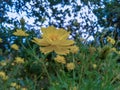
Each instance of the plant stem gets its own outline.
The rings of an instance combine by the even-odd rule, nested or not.
[[[75,70],[73,68],[73,78],[75,81]],[[75,61],[74,54],[72,55],[73,57],[73,62],[75,65]],[[75,83],[74,84],[75,86]]]

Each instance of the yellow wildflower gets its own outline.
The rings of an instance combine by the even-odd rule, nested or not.
[[[6,66],[8,64],[4,61],[1,61],[0,64],[2,66]]]
[[[15,87],[16,87],[17,84],[14,82],[13,83],[12,82],[10,86]]]
[[[3,41],[1,37],[0,39],[0,43],[4,42]]]
[[[79,51],[79,47],[75,46],[73,46],[70,48],[70,52],[75,53],[77,53]]]
[[[95,64],[93,64],[93,68],[96,69],[97,67],[97,65]]]
[[[3,80],[7,80],[8,78],[7,74],[4,78],[3,76]]]
[[[44,88],[39,89],[42,90],[44,90]]]
[[[73,87],[72,85],[70,88],[70,90],[78,90],[78,87],[76,86]]]
[[[116,53],[120,55],[120,51],[119,51]]]
[[[15,50],[19,50],[19,46],[17,44],[13,44],[12,43],[11,48]]]
[[[71,62],[72,63],[67,63],[67,66],[66,66],[68,70],[73,70],[75,68],[75,64]]]
[[[14,66],[16,64],[12,62],[11,65]]]
[[[8,78],[8,77],[5,72],[1,71],[0,72],[0,78],[4,79],[2,80],[7,80]]]
[[[16,88],[17,90],[21,88],[20,87],[20,85],[15,82],[13,82],[9,85],[12,87]],[[28,90],[26,89],[20,89],[22,90]]]
[[[110,37],[107,37],[107,41],[112,44],[114,45],[115,44],[115,40]]]
[[[74,85],[73,90],[77,90],[77,87],[75,86]]]
[[[59,55],[57,55],[57,56],[54,60],[59,63],[65,64],[66,62],[64,57]]]
[[[72,40],[68,40],[68,39],[70,32],[65,31],[67,30],[61,29],[56,29],[55,27],[51,26],[47,28],[43,28],[41,29],[43,34],[42,35],[42,39],[36,38],[35,37],[32,41],[42,47],[40,47],[41,52],[45,53],[44,54],[54,51],[58,54],[63,55],[65,55],[69,53],[69,49],[71,48],[74,43],[74,41]]]
[[[2,77],[6,76],[5,72],[1,71],[0,72],[0,77]]]
[[[22,88],[19,90],[27,90],[27,88]]]
[[[18,57],[15,58],[15,63],[20,64],[24,63],[24,58]]]
[[[117,48],[112,47],[114,48],[111,48],[111,52],[113,52],[118,53],[116,49]]]
[[[22,29],[18,29],[17,31],[13,33],[13,35],[18,36],[29,36],[29,34],[28,34],[24,31]]]
[[[21,86],[17,84],[15,87],[17,90],[20,89]]]

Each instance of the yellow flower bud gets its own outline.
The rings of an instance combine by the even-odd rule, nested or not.
[[[59,55],[57,55],[57,56],[54,60],[59,63],[65,64],[66,62],[64,57]]]
[[[17,44],[13,44],[12,43],[11,48],[15,50],[19,50],[19,46]]]
[[[71,62],[72,63],[67,63],[67,66],[66,66],[68,70],[73,70],[75,68],[75,64]]]

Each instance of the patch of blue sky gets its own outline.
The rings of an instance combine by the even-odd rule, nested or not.
[[[72,13],[70,17],[67,13],[64,20],[64,27],[68,25],[69,25],[69,21],[72,20],[76,19],[78,23],[85,25],[85,19],[81,19],[83,18],[81,17],[88,18],[92,21],[95,22],[97,22],[97,17],[92,13],[87,6],[85,6],[81,8],[79,12],[78,12],[76,17],[75,18],[73,14]],[[37,27],[34,23],[35,21],[35,17],[29,17],[28,19],[27,14],[27,13],[22,11],[22,12],[17,13],[17,12],[14,11],[14,6],[11,11],[13,12],[7,12],[8,15],[10,19],[15,18],[16,18],[19,22],[21,18],[24,18],[26,23],[31,26],[33,26],[36,31],[36,29],[38,30],[40,29],[39,25],[42,23],[38,22],[37,23],[38,26]],[[53,8],[57,8],[57,10],[62,10],[63,12],[67,9],[71,10],[70,11],[71,14],[73,10],[73,7],[68,5],[66,5],[65,4],[64,9],[61,4],[59,4],[57,5]],[[49,21],[54,23],[59,22],[61,21],[57,21],[53,18],[55,17],[53,17],[50,19],[46,17],[43,16],[43,18],[47,19],[46,20],[43,24],[42,26],[45,27],[47,26]],[[31,4],[27,3],[26,4],[28,8],[28,13],[31,8],[31,5],[35,4],[37,2],[31,2],[29,3]],[[47,8],[47,10],[49,14],[49,16],[52,16],[52,10],[49,8]],[[81,0],[76,0],[77,4],[81,6],[82,5],[80,1]],[[87,38],[88,36],[88,34],[82,34],[83,39],[84,38]],[[93,36],[90,36],[88,39],[88,40],[92,40],[94,39]],[[84,32],[85,32],[88,30],[81,28],[79,29]],[[12,24],[7,24],[8,26],[12,26]],[[59,14],[60,18],[62,15],[63,14]],[[101,29],[99,26],[99,31],[101,31]],[[36,11],[40,10],[36,8]],[[89,25],[92,23],[88,22]],[[88,15],[87,16],[87,17],[84,16]]]

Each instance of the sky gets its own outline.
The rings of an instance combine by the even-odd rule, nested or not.
[[[33,17],[29,17],[28,19],[27,14],[26,12],[20,12],[19,14],[16,12],[12,12],[11,14],[11,12],[7,12],[7,14],[8,14],[10,19],[15,18],[19,21],[21,18],[24,18],[26,23],[32,26],[34,26],[35,29],[38,30],[41,28],[39,27],[34,24],[35,18]],[[89,14],[89,10],[87,6],[83,6],[85,7],[82,7],[80,11],[79,10],[78,15],[79,16],[75,17],[75,20],[76,18],[79,23],[85,22],[85,20],[81,18],[79,17],[81,17],[80,14],[81,14],[81,12],[84,17],[86,13],[90,19],[96,21],[97,23],[97,18],[91,11]],[[71,10],[72,13],[72,6],[67,6],[67,4],[64,8],[60,5],[55,6],[58,7],[58,11],[60,9],[62,9],[63,11],[68,8]],[[74,17],[73,16],[69,17],[70,16],[66,15],[65,25],[67,25],[70,20],[74,18]],[[78,5],[82,5],[80,1],[81,0],[77,0]],[[44,23],[44,25],[47,25],[48,23],[47,19]],[[88,40],[93,40],[93,38],[91,35]],[[32,7],[27,3],[27,5],[30,9]],[[86,37],[89,35],[85,34],[87,35],[83,34],[82,37],[86,38],[83,36],[87,36]],[[50,9],[48,9],[49,13],[52,13]],[[15,27],[13,26],[9,24],[9,25],[7,23],[7,27],[8,26],[10,26]],[[53,18],[53,22],[57,22],[54,20]],[[13,6],[13,11],[14,11],[14,7]]]

